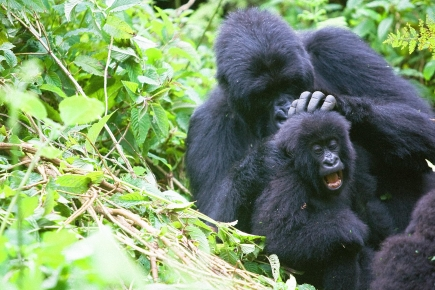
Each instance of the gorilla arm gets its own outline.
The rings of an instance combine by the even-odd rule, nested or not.
[[[341,96],[336,98],[330,95],[326,96],[320,92],[303,92],[299,98],[293,102],[288,115],[296,114],[304,111],[311,112],[316,109],[327,110],[334,109],[346,117],[352,124],[351,139],[361,145],[367,150],[391,166],[398,166],[405,169],[424,171],[428,169],[425,159],[435,162],[435,120],[433,115],[423,110],[418,110],[405,103],[391,102],[383,102],[379,105],[370,97]],[[380,156],[379,148],[383,148]]]

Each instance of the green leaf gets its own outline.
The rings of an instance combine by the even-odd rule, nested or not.
[[[255,245],[253,244],[240,244],[240,247],[243,253],[245,254],[249,254],[255,252]]]
[[[271,266],[272,272],[275,282],[281,281],[280,272],[280,262],[277,255],[275,254],[273,254],[268,257]]]
[[[87,56],[83,55],[79,55],[74,61],[75,64],[80,67],[85,71],[94,75],[100,76],[104,76],[103,70],[103,66],[99,61],[94,58]]]
[[[44,84],[40,86],[41,91],[42,90],[49,91],[55,93],[61,97],[63,98],[67,98],[67,95],[59,88],[54,85],[50,84]]]
[[[56,268],[60,266],[65,262],[65,258],[63,252],[66,248],[78,240],[77,239],[76,234],[67,230],[63,229],[59,231],[47,232],[46,231],[43,235],[41,246],[37,248],[34,252],[37,256],[37,259],[40,263],[53,268]]]
[[[69,21],[70,21],[71,18],[70,18],[72,10],[76,7],[75,6],[82,2],[82,0],[68,0],[64,5],[64,10],[65,16],[68,22]]]
[[[94,144],[98,137],[102,129],[107,122],[109,120],[113,113],[109,114],[111,115],[107,115],[100,119],[97,123],[93,124],[89,130],[88,129],[87,139],[85,143],[85,147],[88,152],[94,152],[94,149],[91,143]]]
[[[185,228],[189,235],[191,239],[196,241],[198,244],[198,248],[208,254],[210,253],[210,249],[207,237],[206,236],[202,230],[197,227],[190,225],[189,225]]]
[[[60,176],[56,179],[56,183],[61,186],[66,187],[88,187],[92,183],[92,179],[90,177],[82,175],[74,174],[67,174]]]
[[[22,199],[21,200],[19,207],[20,205],[20,210],[21,218],[26,218],[32,215],[39,204],[39,198],[38,196],[35,196],[31,197],[26,197]]]
[[[101,171],[95,171],[93,172],[87,173],[85,176],[91,179],[92,183],[95,184],[99,184],[103,181],[104,175],[105,174]]]
[[[111,36],[117,39],[128,39],[132,37],[134,33],[134,32],[128,24],[124,21],[119,18],[112,15],[111,15],[107,17],[106,23],[103,27],[103,30]]]
[[[0,99],[2,99],[11,106],[18,110],[21,110],[39,119],[43,119],[47,117],[47,112],[43,104],[39,98],[35,94],[31,92],[22,92],[17,90],[13,90],[6,92],[0,90]]]
[[[14,53],[10,50],[5,50],[4,52],[4,56],[8,65],[11,67],[15,67],[16,66],[18,62],[16,57]]]
[[[160,104],[156,103],[150,103],[150,108],[153,113],[152,119],[152,123],[151,124],[153,129],[157,136],[161,137],[165,138],[164,137],[168,136],[169,130],[169,121],[165,111],[161,106]]]
[[[387,35],[388,31],[389,31],[391,26],[393,22],[393,17],[391,16],[386,18],[381,21],[378,27],[377,34],[379,40],[384,40]]]
[[[140,0],[116,0],[109,6],[111,12],[117,12],[126,10],[132,7],[141,2]]]
[[[62,88],[62,83],[58,75],[55,71],[48,71],[45,76],[44,78],[47,84],[57,86],[55,87]]]
[[[138,78],[139,82],[152,85],[159,86],[160,86],[160,82],[156,80],[150,78],[146,76],[138,76]]]
[[[425,79],[427,81],[431,79],[435,72],[435,60],[432,60],[427,63],[426,64],[423,71],[423,75]]]
[[[130,113],[131,115],[131,121],[133,133],[134,133],[137,144],[140,145],[144,142],[148,134],[148,132],[151,126],[150,116],[147,114],[146,110],[141,110],[137,108],[132,108]]]
[[[137,192],[132,192],[134,193],[121,194],[117,194],[110,198],[110,200],[114,202],[118,205],[125,208],[131,208],[145,203],[146,202],[146,198],[144,196]]]
[[[159,15],[162,19],[164,24],[162,34],[166,36],[164,37],[167,39],[173,38],[172,37],[174,33],[174,27],[173,22],[169,19],[167,14],[163,10],[158,7],[155,6],[155,8],[158,12]]]
[[[10,50],[16,46],[11,43],[7,42],[4,42],[6,43],[2,43],[0,46],[0,49],[1,51]]]
[[[114,287],[122,281],[126,285],[133,289],[148,289],[144,281],[148,281],[146,275],[126,254],[123,247],[119,246],[109,229],[105,227],[99,227],[99,231],[89,237],[76,243],[64,251],[67,261],[74,261],[86,258],[90,258],[92,263],[91,265],[92,273],[107,283],[111,283],[111,288],[116,289],[120,289],[125,287]]]
[[[44,157],[52,159],[57,158],[61,156],[62,156],[62,151],[56,148],[48,146],[44,146],[46,147],[41,148],[41,153]]]
[[[59,107],[60,115],[62,119],[66,125],[71,125],[86,124],[91,122],[99,118],[103,114],[105,109],[103,103],[96,99],[91,99],[86,97],[80,96],[74,96],[65,99],[59,103]]]

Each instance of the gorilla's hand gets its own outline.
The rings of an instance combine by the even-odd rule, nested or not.
[[[319,91],[312,93],[306,91],[302,93],[299,99],[293,101],[289,110],[288,115],[290,116],[302,112],[312,112],[319,109],[326,111],[330,111],[334,109],[336,102],[335,96],[330,95],[324,96],[326,95]]]

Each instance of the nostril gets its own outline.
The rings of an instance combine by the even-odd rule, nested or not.
[[[286,120],[287,120],[288,116],[288,110],[285,110],[281,109],[277,111],[275,115],[275,119],[280,122],[282,122]]]

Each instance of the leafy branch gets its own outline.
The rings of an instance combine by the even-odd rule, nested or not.
[[[384,43],[392,45],[394,47],[401,47],[401,49],[408,47],[410,55],[415,49],[422,50],[427,49],[433,52],[433,56],[435,59],[435,24],[434,20],[428,17],[426,23],[420,19],[419,22],[419,27],[418,31],[414,28],[413,28],[408,22],[406,26],[399,30],[397,30],[396,34],[390,33]]]

